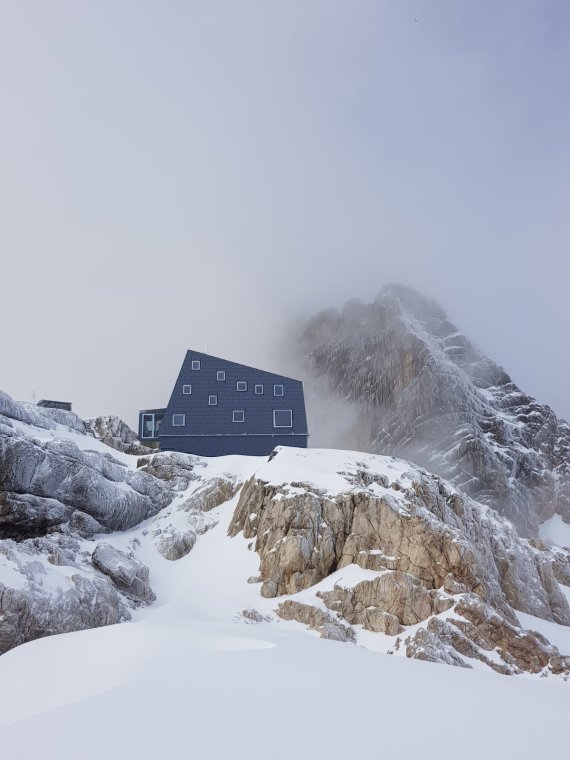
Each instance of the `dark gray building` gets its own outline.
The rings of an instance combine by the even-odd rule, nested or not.
[[[41,407],[48,408],[59,409],[67,411],[72,411],[72,403],[70,402],[58,401],[42,399],[36,404]]]
[[[161,449],[211,456],[232,454],[253,455],[269,455],[276,445],[307,447],[308,434],[302,381],[297,380],[189,350],[186,355],[167,407],[159,409],[147,409],[139,412],[139,437],[143,442],[158,441]]]

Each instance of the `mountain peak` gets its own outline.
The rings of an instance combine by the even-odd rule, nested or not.
[[[370,452],[403,456],[435,472],[512,519],[525,534],[536,534],[539,522],[557,511],[570,522],[570,479],[568,475],[570,452],[570,427],[548,408],[523,392],[499,365],[486,356],[450,321],[441,306],[405,285],[393,284],[382,289],[372,304],[350,301],[342,312],[323,312],[310,319],[304,334],[305,356],[315,376],[328,382],[332,395],[349,402],[357,412],[359,420],[358,438]]]

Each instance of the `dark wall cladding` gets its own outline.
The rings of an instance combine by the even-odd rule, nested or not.
[[[301,381],[196,352],[188,350],[160,427],[160,448],[210,456],[234,453],[261,455],[269,454],[277,444],[306,447],[308,434],[303,389]],[[176,421],[183,424],[173,425],[173,414]]]
[[[161,451],[175,451],[194,454],[207,457],[221,456],[233,454],[255,456],[269,456],[276,446],[289,446],[301,448],[307,448],[307,436],[255,436],[244,435],[240,436],[202,436],[190,437],[160,436]]]

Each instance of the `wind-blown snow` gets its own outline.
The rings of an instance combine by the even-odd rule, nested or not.
[[[555,515],[540,525],[540,537],[551,541],[556,545],[562,547],[570,547],[570,524],[564,522],[560,515]]]

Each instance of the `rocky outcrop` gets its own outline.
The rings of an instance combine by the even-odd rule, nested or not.
[[[399,571],[381,573],[375,580],[359,582],[354,588],[338,587],[328,592],[317,592],[327,607],[338,613],[351,624],[358,624],[371,631],[377,631],[392,635],[400,633],[402,625],[407,626],[423,621],[432,615],[441,613],[453,606],[453,601],[433,588],[428,590],[419,579],[412,575]]]
[[[118,623],[130,618],[131,601],[123,594],[110,577],[102,574],[91,564],[89,551],[77,539],[60,534],[47,537],[31,539],[17,542],[10,540],[0,541],[0,654],[20,644],[40,637]]]
[[[79,511],[91,517],[105,529],[120,530],[128,528],[155,514],[171,500],[172,494],[168,486],[142,472],[130,470],[110,454],[80,449],[76,442],[56,428],[50,418],[24,405],[18,405],[3,394],[0,401],[0,449],[0,538],[13,538],[19,540],[41,534],[50,529],[68,522],[74,512]],[[66,415],[72,414],[58,410],[41,410]],[[40,422],[45,426],[38,431]]]
[[[364,455],[340,453],[340,460],[331,464],[341,468],[337,494],[326,493],[318,484],[293,480],[301,454],[294,450],[283,448],[243,488],[229,531],[231,536],[242,530],[246,538],[256,538],[255,547],[260,556],[260,574],[263,581],[262,594],[267,597],[298,592],[318,582],[335,570],[350,564],[357,564],[372,551],[389,558],[391,567],[417,577],[428,590],[440,588],[448,576],[481,596],[513,619],[512,607],[546,619],[570,625],[570,609],[553,576],[549,558],[519,537],[511,524],[433,475],[402,461]],[[291,475],[291,481],[272,482],[274,472],[280,480],[283,471]]]
[[[301,603],[294,600],[287,600],[279,604],[277,609],[277,613],[283,620],[294,620],[301,623],[318,632],[321,638],[344,642],[355,643],[355,636],[353,631],[350,627],[343,624],[335,617],[322,610],[314,606]]]
[[[470,495],[510,518],[524,535],[537,535],[538,523],[557,512],[570,523],[570,425],[556,417],[552,410],[521,391],[502,368],[481,353],[449,319],[440,307],[407,287],[391,286],[383,290],[371,305],[351,300],[340,313],[332,310],[315,315],[309,322],[304,333],[302,345],[320,402],[327,384],[333,399],[342,399],[357,419],[351,431],[361,449],[411,460],[444,477]],[[346,441],[336,439],[333,445],[345,448]],[[311,399],[310,376],[306,386]]]
[[[116,416],[110,415],[105,415],[86,419],[84,421],[86,432],[112,448],[127,454],[138,455],[153,453],[154,449],[141,443],[136,434],[123,420]]]
[[[405,641],[407,657],[446,663],[453,659],[453,664],[469,667],[468,659],[477,660],[499,673],[509,675],[525,672],[538,673],[547,671],[557,675],[570,673],[570,657],[561,656],[557,648],[548,642],[545,637],[536,632],[524,630],[510,622],[475,595],[465,595],[454,605],[454,615],[444,620],[437,618],[430,619],[426,627],[419,630]]]
[[[553,575],[551,556],[517,535],[513,526],[489,508],[458,492],[453,486],[419,468],[399,460],[345,452],[305,452],[282,448],[243,488],[229,531],[232,536],[243,530],[245,538],[255,538],[255,548],[260,556],[261,594],[266,597],[298,593],[344,567],[358,565],[370,575],[372,565],[377,576],[316,593],[338,620],[390,635],[405,635],[406,627],[424,624],[406,643],[408,655],[461,665],[462,657],[475,657],[504,673],[566,668],[565,661],[557,650],[537,635],[522,631],[515,610],[570,625],[570,608]],[[302,623],[309,613],[302,609]],[[297,479],[306,472],[307,480]]]
[[[72,412],[64,410],[38,406],[34,404],[14,401],[9,395],[0,390],[0,420],[4,417],[42,430],[55,431],[58,424],[76,433],[84,434],[88,431],[82,419]]]
[[[92,557],[93,564],[103,573],[111,578],[117,587],[133,599],[143,601],[152,601],[156,598],[149,585],[149,570],[145,565],[109,544],[105,543],[98,543],[94,551]]]
[[[200,479],[200,470],[205,466],[198,456],[176,452],[159,452],[152,455],[141,457],[137,464],[139,471],[166,482],[173,491],[182,491],[187,489],[191,482]]]

